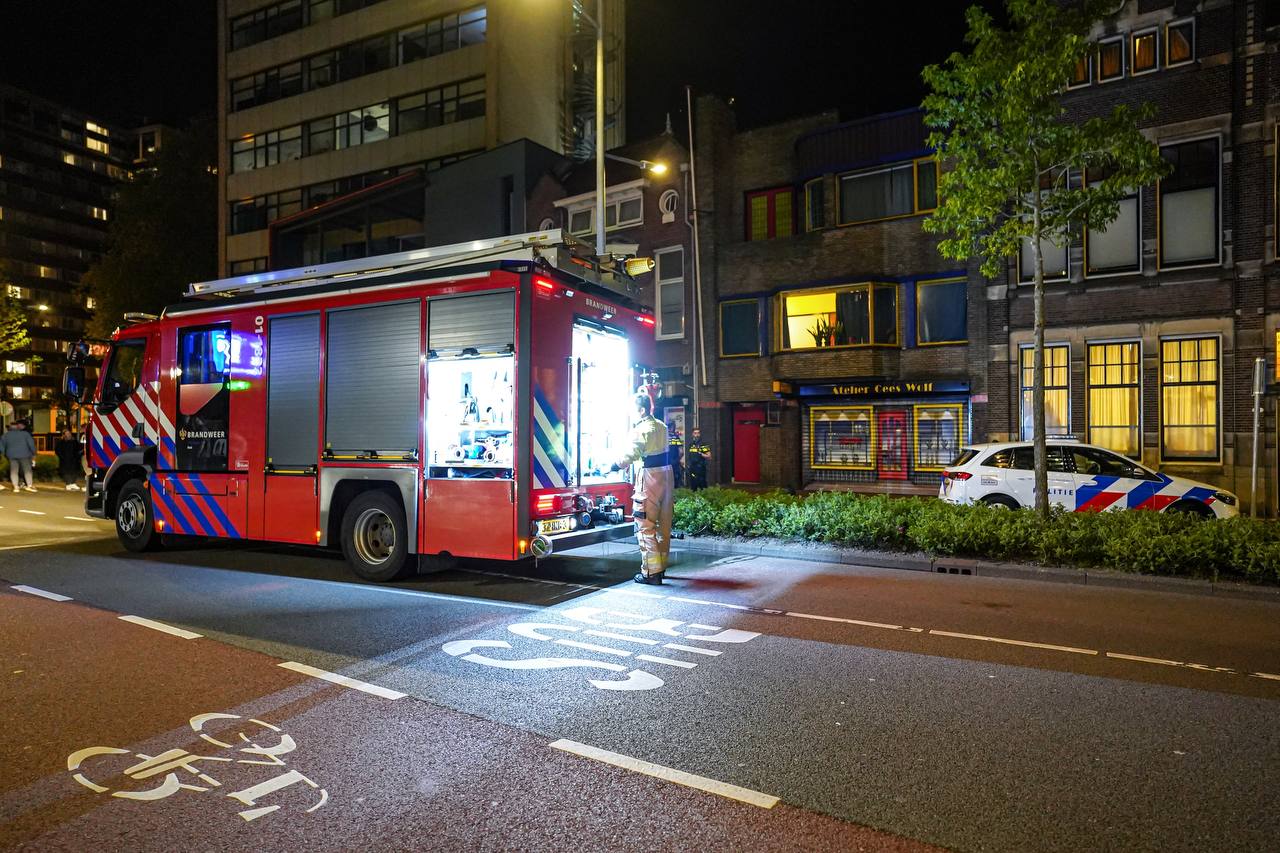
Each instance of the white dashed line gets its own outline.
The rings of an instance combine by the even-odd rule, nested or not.
[[[1099,655],[1097,650],[1087,649],[1003,638],[935,630],[929,630],[930,634],[940,636],[989,642],[1057,651],[1086,655]]]
[[[46,513],[39,511],[25,509],[21,509],[17,511],[23,514],[27,514],[39,516],[43,516],[47,514]]]
[[[550,744],[552,748],[621,768],[770,810],[780,801],[777,797],[705,777],[692,774],[562,738]]]
[[[395,700],[404,698],[407,694],[382,687],[296,662],[281,662],[277,666],[319,679],[384,698]]]
[[[71,597],[39,589],[34,587],[23,585],[13,585],[11,588],[18,591],[56,601],[61,602],[74,600]]]
[[[1169,666],[1177,667],[1185,665],[1182,662],[1164,659],[1141,656],[1110,652],[1106,652],[1106,657],[1130,661]]]
[[[883,623],[874,622],[838,617],[833,617],[789,611],[784,615],[805,619],[836,622],[883,629],[894,630],[902,630],[902,626]]]
[[[120,615],[120,620],[146,627],[185,639],[191,639],[202,638],[201,634],[189,631],[142,617],[130,615]]]
[[[104,521],[103,520],[85,516],[63,516],[65,520],[92,522]]]
[[[1259,672],[1250,673],[1251,676],[1264,679],[1271,680],[1280,681],[1280,675]]]

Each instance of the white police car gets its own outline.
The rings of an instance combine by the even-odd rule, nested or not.
[[[1154,472],[1131,460],[1106,449],[1069,439],[1049,438],[1047,452],[1049,503],[1073,511],[1098,511],[1112,509],[1142,509],[1167,512],[1189,512],[1208,518],[1226,518],[1238,515],[1236,495],[1196,481]],[[955,504],[980,503],[1007,508],[1034,507],[1033,446],[1029,441],[974,445],[963,448],[957,459],[943,471],[939,498]]]

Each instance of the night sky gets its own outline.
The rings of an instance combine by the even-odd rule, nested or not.
[[[924,94],[918,69],[961,47],[965,2],[914,3],[903,0],[628,0],[628,129],[633,140],[660,132],[667,111],[680,131],[683,127],[684,85],[734,98],[740,126],[750,127],[835,106],[845,119],[916,105]],[[182,123],[196,115],[214,112],[216,93],[215,2],[203,0],[0,0],[0,79],[108,121]]]

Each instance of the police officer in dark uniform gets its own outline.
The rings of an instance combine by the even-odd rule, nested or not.
[[[711,455],[711,448],[702,441],[699,428],[694,427],[687,447],[688,465],[688,487],[695,491],[707,487],[707,465]]]
[[[683,486],[683,441],[678,431],[671,425],[669,432],[668,460],[672,468],[674,488],[679,488]]]

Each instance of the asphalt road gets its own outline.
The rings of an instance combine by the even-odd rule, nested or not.
[[[962,850],[1235,850],[1271,848],[1280,836],[1280,813],[1272,806],[1280,772],[1280,603],[856,568],[787,560],[682,554],[663,588],[631,585],[635,555],[627,545],[604,545],[533,565],[477,564],[387,587],[354,583],[340,559],[300,549],[221,544],[132,557],[96,526],[50,511],[45,528],[20,534],[53,545],[0,552],[3,751],[22,758],[0,768],[0,842],[41,837],[49,848],[69,839],[190,840],[201,825],[206,847],[414,847],[402,826],[428,833],[439,849],[707,849],[892,849],[911,840]],[[202,744],[186,720],[205,711],[254,714],[292,734],[330,799],[321,810],[244,819],[241,801],[206,790],[144,804],[95,792],[72,780],[64,762],[77,745],[115,745],[148,755]],[[683,772],[737,788],[697,791],[549,746],[563,740]],[[404,697],[392,699],[322,682],[279,662],[338,673]],[[118,614],[139,616],[202,635],[189,640],[120,620]],[[273,793],[285,806],[306,804],[310,786],[299,783]],[[738,789],[780,799],[769,810],[723,796]],[[36,658],[44,679],[35,687],[21,656]],[[73,599],[55,602],[11,586],[24,585]],[[92,757],[131,782],[113,755]],[[0,526],[8,530],[10,500],[0,499]],[[58,507],[62,495],[30,495]]]

